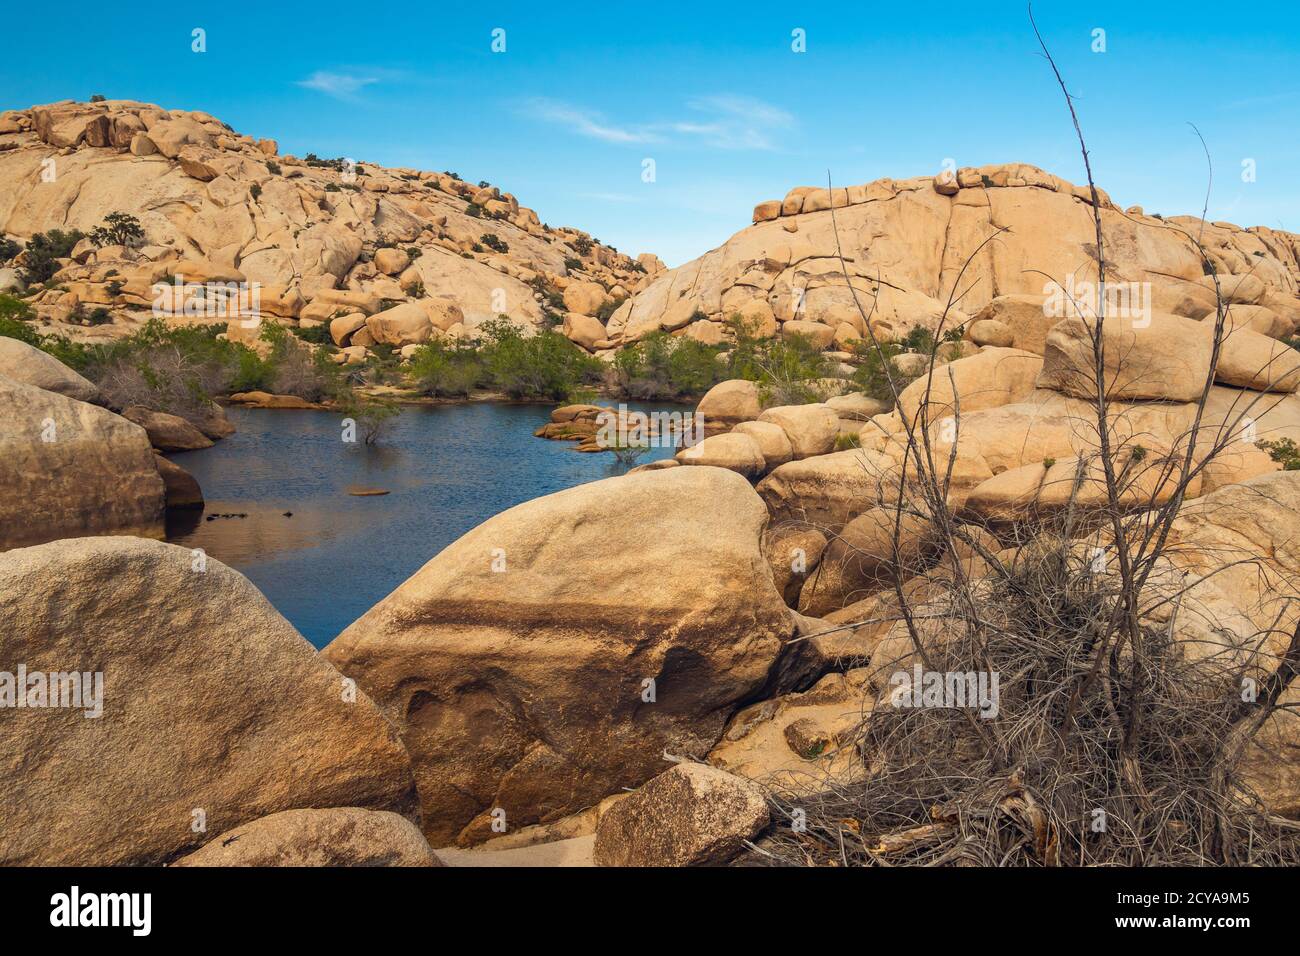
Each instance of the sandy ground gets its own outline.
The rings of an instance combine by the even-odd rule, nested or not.
[[[525,847],[500,850],[466,849],[451,847],[436,850],[437,855],[450,867],[593,867],[592,857],[595,835],[590,835]]]

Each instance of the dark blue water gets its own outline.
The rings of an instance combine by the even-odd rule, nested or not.
[[[578,453],[571,443],[538,439],[531,432],[549,420],[550,405],[471,404],[404,408],[377,447],[343,443],[339,414],[321,411],[228,409],[238,433],[209,449],[170,456],[199,480],[207,503],[203,516],[169,528],[170,542],[198,549],[244,573],[297,629],[318,648],[326,644],[456,538],[493,515],[522,502],[572,486],[626,472],[609,454]],[[639,463],[670,456],[672,449],[649,449]],[[357,498],[348,489],[378,488],[389,494]],[[632,404],[638,410],[671,409],[675,406]]]

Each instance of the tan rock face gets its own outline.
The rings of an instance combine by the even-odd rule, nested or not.
[[[809,575],[814,573],[827,546],[827,537],[821,531],[798,524],[770,527],[764,542],[764,552],[769,562],[777,588],[782,594],[788,606],[797,607],[800,590]]]
[[[96,402],[100,391],[95,385],[47,353],[14,338],[0,337],[0,375],[13,381],[29,385],[83,402]]]
[[[155,464],[165,487],[165,501],[167,509],[180,509],[203,508],[204,500],[201,489],[196,479],[183,468],[158,454],[155,454]]]
[[[755,442],[768,470],[792,460],[793,450],[791,443],[785,432],[779,425],[769,422],[754,421],[741,423],[732,428],[732,433],[746,436]]]
[[[756,703],[739,711],[729,723],[721,741],[709,754],[709,763],[738,776],[780,789],[784,793],[814,794],[861,776],[863,765],[860,754],[852,745],[852,735],[871,712],[873,696],[866,686],[866,670],[858,667],[843,674],[828,674],[809,690]]]
[[[704,419],[705,427],[728,426],[757,419],[762,412],[758,385],[750,381],[737,379],[722,382],[710,389],[699,402],[696,413]]]
[[[403,250],[387,247],[376,251],[374,259],[375,266],[379,272],[389,275],[397,275],[403,272],[411,263],[410,256]]]
[[[102,673],[101,715],[88,720],[83,709],[45,707],[10,711],[0,728],[0,750],[11,765],[30,762],[42,772],[13,774],[0,797],[7,826],[0,833],[0,859],[7,864],[82,865],[159,864],[199,847],[209,838],[260,817],[291,808],[345,806],[392,810],[416,817],[417,809],[408,759],[391,727],[364,694],[353,695],[342,676],[325,663],[244,577],[209,558],[199,571],[192,551],[142,539],[107,537],[63,540],[0,554],[0,613],[9,625],[0,634],[3,659],[25,663],[29,673],[78,671]]]
[[[1201,323],[1177,316],[1155,314],[1144,320],[1108,318],[1102,323],[1105,358],[1104,381],[1107,396],[1118,400],[1155,399],[1178,402],[1191,402],[1199,396],[1210,371],[1211,340]],[[1037,384],[1073,397],[1090,398],[1097,394],[1092,330],[1095,321],[1067,317],[1057,322],[1047,334],[1042,371]]]
[[[433,328],[427,311],[421,304],[409,302],[398,305],[369,317],[366,321],[366,326],[375,343],[384,343],[396,346],[422,343],[430,338]]]
[[[566,314],[563,326],[565,336],[588,351],[593,351],[596,343],[606,339],[605,327],[598,320],[592,316],[571,312]]]
[[[565,288],[563,295],[565,306],[568,311],[586,315],[594,315],[610,298],[604,287],[598,283],[590,282],[574,282]]]
[[[0,376],[0,455],[6,477],[0,489],[0,548],[12,548],[67,536],[122,533],[161,537],[163,532],[164,486],[155,466],[148,437],[142,428],[107,410]]]
[[[896,463],[886,455],[865,448],[822,455],[781,465],[766,476],[756,487],[776,521],[803,521],[830,532],[838,531],[851,519],[873,507],[891,494],[896,495]]]
[[[172,865],[184,867],[262,867],[285,866],[331,867],[375,866],[388,867],[426,867],[443,865],[425,839],[418,826],[397,813],[354,808],[288,810],[266,816],[222,834],[198,850],[179,859]]]
[[[734,704],[763,684],[793,626],[758,546],[768,512],[743,477],[715,467],[676,467],[595,482],[526,503],[495,516],[451,545],[328,646],[324,655],[380,701],[399,726],[413,759],[426,817],[426,832],[435,844],[490,837],[490,812],[501,807],[512,827],[551,820],[590,805],[623,786],[638,786],[663,768],[662,752],[703,755],[714,744]],[[642,700],[652,685],[656,703]]]
[[[1279,699],[1279,708],[1260,730],[1245,754],[1242,769],[1244,781],[1274,814],[1294,820],[1300,818],[1300,759],[1296,757],[1297,746],[1300,741],[1300,718],[1295,714],[1300,701],[1300,686],[1293,680]]]
[[[748,478],[758,478],[766,469],[765,459],[756,440],[745,434],[733,432],[709,437],[697,444],[678,453],[675,457],[680,464],[718,467],[733,471]]]
[[[861,305],[900,336],[916,324],[934,329],[961,279],[960,309],[983,319],[1002,319],[1012,330],[1013,340],[990,343],[1040,353],[1049,322],[1041,309],[1047,280],[1091,279],[1095,273],[1093,212],[1089,192],[1024,163],[959,169],[952,179],[930,175],[898,180],[885,179],[833,193],[809,187],[793,188],[782,201],[761,202],[754,210],[753,222],[715,250],[658,276],[635,294],[631,311],[640,322],[626,331],[630,339],[682,304],[712,314],[756,288],[775,302],[777,318],[824,322],[833,334],[840,324],[823,318],[832,308],[856,308],[837,261],[837,237]],[[1184,232],[1198,220],[1127,219],[1102,193],[1101,208],[1109,285],[1149,289],[1152,309],[1198,319],[1213,310],[1214,294],[1204,285],[1201,254]],[[1293,299],[1300,278],[1293,247],[1281,233],[1208,224],[1201,234],[1225,273],[1223,283],[1232,301],[1265,303],[1271,294]],[[997,298],[1021,307],[1028,322],[1007,321],[1005,312],[981,312]],[[775,292],[801,289],[801,316]],[[1000,226],[1010,227],[996,242],[975,250]],[[755,268],[755,263],[772,263],[772,270]]]
[[[833,450],[839,433],[839,417],[826,405],[817,403],[797,406],[781,406],[768,409],[759,416],[759,421],[775,424],[783,430],[790,442],[794,459],[797,460],[827,454]]]
[[[150,104],[115,100],[96,104],[63,103],[5,114],[15,133],[34,129],[0,152],[0,231],[23,238],[55,227],[91,230],[117,210],[137,217],[145,231],[148,246],[183,259],[197,255],[217,265],[239,269],[249,280],[308,301],[325,288],[392,299],[445,296],[461,309],[471,328],[501,313],[524,326],[541,324],[538,279],[549,294],[565,275],[576,231],[543,228],[534,213],[507,193],[472,189],[447,177],[366,165],[367,174],[352,181],[347,172],[278,155],[276,142],[238,134],[209,114],[163,109]],[[583,260],[584,273],[595,286],[622,294],[664,268],[653,255],[636,261],[595,242]],[[486,221],[468,214],[466,201],[480,193],[494,220],[489,228],[500,241],[492,251],[480,249]],[[59,150],[58,178],[34,193],[30,188],[52,150]],[[102,303],[103,275],[80,301]],[[144,307],[147,285],[119,305]],[[81,263],[103,262],[104,249],[91,256],[84,248],[77,253]],[[296,318],[298,312],[268,307],[272,314]],[[328,311],[308,316],[318,321],[338,317]],[[590,308],[594,312],[607,297],[603,292]]]
[[[1044,361],[1035,354],[1012,349],[990,347],[981,350],[978,354],[937,366],[931,377],[924,373],[899,393],[899,411],[911,421],[915,421],[921,408],[925,406],[927,421],[936,422],[947,416],[969,413],[1022,401],[1034,391]]]
[[[1237,386],[1258,391],[1291,393],[1300,385],[1300,352],[1288,345],[1246,328],[1237,327],[1224,330],[1215,371],[1215,381],[1220,384]],[[1212,325],[1203,332],[1212,338],[1215,330]],[[1201,324],[1209,325],[1212,320],[1208,319]]]
[[[366,326],[366,316],[360,312],[331,319],[329,328],[331,337],[336,345],[345,346],[349,343],[354,333]]]
[[[875,507],[848,522],[830,542],[820,562],[817,572],[809,577],[800,594],[799,609],[804,615],[821,616],[840,609],[888,586],[896,573],[907,579],[923,571],[933,561],[935,544],[928,521],[906,513],[899,515],[893,508]]]
[[[688,866],[724,863],[742,849],[743,841],[757,834],[770,821],[764,788],[746,780],[710,766],[686,763],[670,769],[609,809],[597,824],[594,857],[597,866]]]
[[[1281,652],[1300,618],[1300,520],[1300,472],[1274,471],[1223,487],[1185,504],[1174,524],[1167,552],[1180,567],[1204,573],[1215,570],[1214,580],[1259,631],[1269,633],[1262,652],[1275,658]]]

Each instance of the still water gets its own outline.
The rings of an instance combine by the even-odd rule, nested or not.
[[[325,411],[229,408],[227,413],[238,432],[209,449],[169,456],[198,479],[207,502],[204,511],[169,525],[168,541],[204,552],[244,573],[311,643],[320,648],[463,533],[510,506],[582,483],[626,472],[609,454],[577,453],[571,443],[538,439],[531,432],[549,420],[550,405],[477,404],[404,408],[377,447],[342,442],[339,415]],[[651,448],[639,463],[671,456],[672,448]],[[681,410],[680,406],[632,404],[636,410]],[[384,490],[385,495],[354,496],[356,490]]]

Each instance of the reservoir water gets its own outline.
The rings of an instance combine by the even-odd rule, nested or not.
[[[571,443],[535,438],[532,431],[549,420],[550,405],[478,403],[404,407],[377,447],[343,441],[340,415],[327,411],[230,408],[227,415],[239,431],[208,449],[169,456],[198,479],[206,500],[205,510],[168,523],[168,541],[197,549],[243,573],[312,644],[320,648],[463,533],[510,506],[582,483],[624,473],[611,454],[578,453]],[[651,448],[637,463],[671,456],[672,448]],[[681,410],[681,406],[628,403],[637,410]],[[355,491],[387,491],[383,494],[355,495]]]

